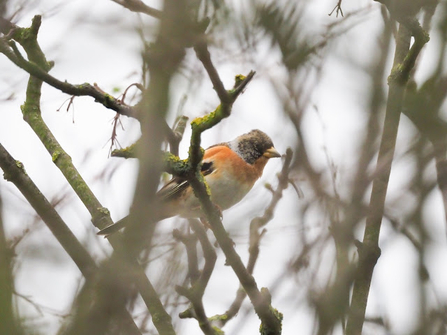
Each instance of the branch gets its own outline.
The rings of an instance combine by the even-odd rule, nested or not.
[[[425,32],[413,33],[416,40],[409,51],[411,34],[409,29],[416,29],[415,26],[407,27],[401,24],[399,30],[393,69],[389,79],[389,92],[382,136],[378,156],[376,169],[371,196],[369,210],[366,220],[363,243],[358,243],[359,262],[351,302],[351,306],[346,328],[346,335],[360,334],[364,323],[366,306],[373,272],[377,260],[380,256],[379,236],[384,209],[387,189],[396,142],[397,133],[406,85],[415,61],[423,46],[428,40]]]
[[[113,264],[112,268],[102,267],[98,279],[103,285],[94,286],[97,291],[98,299],[92,304],[90,292],[87,284],[87,300],[84,306],[90,313],[86,314],[78,313],[73,321],[75,328],[68,330],[68,334],[84,333],[88,330],[94,330],[98,333],[104,332],[108,327],[110,319],[109,311],[118,312],[125,306],[129,282],[123,282],[122,271],[129,270],[127,279],[135,283],[149,309],[153,316],[154,324],[161,334],[174,334],[170,318],[164,309],[154,289],[144,273],[143,269],[135,263],[135,258],[124,259],[120,256],[116,256],[108,265]],[[40,105],[40,100],[42,81],[34,76],[30,76],[27,89],[25,102],[22,108],[24,119],[29,123],[50,154],[54,163],[61,171],[76,193],[92,215],[92,221],[96,227],[103,228],[113,224],[108,210],[102,206],[74,166],[69,155],[64,151],[46,125],[41,116]],[[41,68],[46,68],[48,63],[37,42],[37,35],[41,20],[40,16],[35,16],[31,28],[26,29],[27,34],[20,34],[25,37],[19,41],[27,53],[29,60]],[[119,250],[121,255],[126,254],[122,249],[122,244],[118,237],[110,239],[113,247]],[[110,292],[115,292],[114,296],[110,297]]]
[[[230,97],[223,84],[214,65],[211,60],[211,58],[205,38],[202,38],[194,47],[194,49],[198,58],[202,63],[205,69],[206,70],[216,92],[222,104],[223,103],[230,103]]]
[[[100,103],[106,107],[115,111],[122,115],[138,118],[134,107],[128,106],[119,100],[99,89],[96,84],[92,85],[88,83],[73,85],[65,81],[61,81],[49,74],[48,71],[53,65],[52,63],[42,62],[41,58],[43,54],[39,48],[39,52],[33,54],[39,55],[38,59],[27,61],[19,52],[13,42],[8,42],[8,39],[14,39],[26,49],[34,48],[38,47],[37,41],[31,44],[26,40],[27,32],[31,32],[33,28],[23,28],[15,26],[11,23],[12,28],[6,37],[0,38],[0,53],[2,53],[11,61],[16,65],[27,72],[31,75],[43,81],[49,85],[67,94],[77,96],[89,96],[94,98],[96,102]],[[34,28],[40,26],[41,16],[35,16],[33,20]],[[27,48],[23,45],[27,44]]]
[[[142,1],[138,0],[111,0],[114,2],[128,9],[133,12],[142,13],[146,14],[155,18],[161,19],[161,18],[163,14],[162,12],[143,3]]]
[[[200,327],[204,334],[211,335],[218,335],[220,330],[213,328],[206,315],[202,299],[206,288],[214,268],[217,257],[216,253],[207,236],[205,230],[200,222],[194,218],[189,221],[202,247],[205,259],[205,265],[200,275],[196,279],[191,278],[192,282],[192,286],[188,288],[177,286],[175,291],[189,299],[192,305],[193,311],[189,309],[179,314],[180,318],[186,318],[193,317],[197,319]],[[193,247],[187,248],[190,252],[195,249],[195,240]],[[187,259],[190,259],[189,254]]]
[[[336,17],[338,18],[339,13],[342,17],[344,16],[342,8],[341,9],[342,0],[338,0],[337,3],[330,13],[327,15],[330,16],[335,12],[336,12]]]
[[[0,287],[2,288],[0,291],[0,310],[2,322],[0,322],[0,334],[14,334],[21,335],[25,333],[21,328],[20,324],[14,314],[13,300],[12,295],[14,288],[13,289],[12,261],[13,251],[7,243],[3,223],[3,216],[0,214]],[[0,213],[2,212],[2,200],[0,196]]]
[[[179,229],[174,229],[173,233],[173,237],[184,244],[187,255],[188,273],[187,277],[189,278],[191,285],[192,285],[197,281],[200,276],[198,261],[197,248],[197,243],[198,239],[196,234],[186,233],[182,233]]]
[[[422,135],[429,140],[433,148],[433,154],[436,162],[437,182],[443,199],[445,220],[447,223],[447,161],[446,157],[447,151],[447,123],[439,114],[441,106],[443,103],[447,94],[447,76],[440,77],[440,72],[436,71],[431,78],[429,78],[417,91],[415,86],[407,89],[405,97],[403,112],[413,123]]]
[[[179,145],[183,137],[184,131],[185,131],[187,122],[189,118],[187,116],[181,115],[176,121],[176,123],[172,130],[167,124],[166,127],[166,132],[167,136],[166,137],[170,147],[170,151],[173,155],[178,156],[179,150]]]
[[[91,279],[97,268],[94,261],[82,245],[77,239],[57,212],[40,191],[25,171],[23,164],[12,157],[0,143],[0,166],[4,173],[5,180],[12,182],[20,191],[42,219],[48,227],[64,249],[70,256],[86,279]]]
[[[92,216],[92,221],[95,226],[99,228],[103,228],[113,223],[108,210],[102,205],[89,188],[73,164],[70,157],[62,148],[43,120],[41,114],[40,105],[40,101],[42,81],[34,76],[30,76],[28,83],[26,94],[26,99],[22,107],[23,118],[29,124],[41,141],[51,156],[53,162],[58,167],[81,200],[89,211]],[[46,59],[37,42],[37,35],[40,24],[41,16],[35,16],[31,27],[24,29],[21,34],[22,38],[19,41],[25,50],[31,62],[35,63],[37,67],[44,68],[48,66]],[[27,34],[23,33],[25,30]]]
[[[87,281],[94,281],[98,269],[93,259],[77,239],[51,204],[44,196],[25,171],[23,165],[12,157],[0,143],[0,166],[3,170],[5,179],[12,182],[20,191],[51,231],[60,244],[75,263]],[[141,334],[129,313],[123,307],[119,313],[130,334]]]
[[[281,172],[277,175],[278,181],[278,185],[277,189],[273,191],[272,199],[269,205],[265,210],[263,215],[259,217],[253,219],[250,224],[250,249],[255,248],[259,248],[259,239],[260,237],[259,230],[267,224],[273,218],[273,214],[276,207],[282,196],[283,191],[288,187],[289,183],[289,176],[293,154],[291,147],[286,150],[285,158]]]
[[[289,147],[286,152],[282,170],[277,176],[279,183],[277,188],[272,193],[272,198],[263,215],[255,218],[251,221],[250,226],[249,258],[247,266],[247,270],[249,274],[253,274],[254,268],[258,258],[260,249],[259,246],[262,238],[266,230],[264,229],[260,232],[259,230],[267,224],[273,217],[274,210],[282,196],[283,191],[288,187],[289,181],[289,175],[293,154],[292,150]],[[242,303],[246,296],[245,290],[241,287],[238,291],[235,299],[228,310],[222,315],[216,317],[219,321],[221,326],[225,325],[230,320],[239,312]]]
[[[185,116],[180,116],[176,122],[173,130],[165,123],[162,124],[170,149],[170,153],[164,152],[164,154],[160,151],[160,158],[161,156],[166,167],[163,168],[164,171],[172,171],[173,168],[169,167],[172,162],[178,158],[179,145],[183,137],[186,126],[188,119],[189,118]],[[137,148],[140,140],[125,148],[116,149],[111,152],[111,157],[134,158],[138,158],[138,152]]]
[[[269,303],[260,292],[253,277],[244,266],[239,256],[235,250],[233,243],[223,226],[220,216],[220,212],[211,201],[204,179],[198,168],[202,159],[203,153],[200,147],[201,133],[218,123],[224,118],[229,116],[233,103],[237,97],[242,91],[241,86],[245,87],[254,75],[253,71],[246,77],[238,76],[233,91],[228,93],[230,96],[227,101],[221,101],[221,105],[212,113],[202,118],[195,119],[192,123],[192,131],[189,160],[191,169],[188,175],[188,179],[193,189],[196,196],[200,201],[202,209],[206,216],[216,238],[226,257],[228,263],[232,268],[250,299],[261,321],[262,334],[280,334],[282,315],[271,307]]]
[[[191,219],[189,221],[194,231],[197,236],[202,248],[204,254],[205,262],[204,268],[202,269],[201,274],[197,281],[194,285],[195,287],[193,289],[194,293],[202,298],[214,268],[217,257],[216,253],[214,248],[207,237],[206,232],[201,222],[197,220]]]
[[[203,154],[200,147],[201,139],[200,140],[201,133],[211,128],[220,122],[221,120],[230,116],[233,104],[236,99],[243,91],[248,84],[253,79],[255,72],[251,70],[247,76],[238,75],[236,78],[235,85],[232,91],[227,92],[229,97],[227,102],[223,102],[210,114],[204,117],[194,119],[191,124],[192,130],[190,145],[190,155],[189,159],[192,167],[192,171],[196,168],[201,161]]]
[[[184,58],[187,39],[184,35],[190,33],[190,26],[191,22],[188,17],[187,2],[183,0],[165,0],[157,38],[144,57],[150,73],[150,80],[149,85],[145,90],[141,101],[137,106],[140,113],[141,128],[142,136],[140,141],[142,145],[137,148],[140,162],[134,199],[129,219],[129,226],[124,232],[116,237],[112,236],[108,240],[113,243],[116,238],[120,238],[117,248],[107,263],[111,268],[125,276],[125,271],[138,269],[135,263],[129,270],[127,264],[134,264],[143,247],[150,249],[156,225],[154,221],[154,214],[159,209],[158,202],[155,195],[158,187],[160,174],[162,169],[162,159],[157,159],[162,142],[166,135],[164,123],[169,106],[169,93],[172,79]],[[175,334],[171,318],[164,308],[157,294],[144,274],[136,278],[137,286],[151,314],[155,326],[160,334]],[[118,292],[125,296],[119,303],[125,305],[129,292],[125,290],[129,285],[128,278],[122,278]],[[103,297],[103,303],[107,303],[107,297]],[[108,278],[103,277],[105,284]],[[147,285],[144,291],[142,284]],[[99,304],[97,308],[101,308],[102,304]]]

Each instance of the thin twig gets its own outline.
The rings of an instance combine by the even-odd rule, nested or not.
[[[230,102],[230,97],[224,86],[216,69],[211,60],[211,58],[205,38],[203,37],[194,47],[197,56],[202,63],[205,69],[206,70],[215,90],[217,93],[221,103],[225,104]]]
[[[338,0],[337,4],[336,5],[333,9],[328,15],[329,16],[331,16],[334,12],[335,10],[336,14],[336,17],[338,17],[339,13],[342,17],[344,16],[342,8],[341,9],[342,0]]]
[[[195,312],[188,310],[180,314],[181,318],[189,317],[193,317],[197,319],[200,327],[205,334],[210,335],[215,335],[216,331],[212,326],[207,317],[205,311],[202,299],[209,280],[213,271],[217,257],[216,253],[207,236],[203,226],[197,219],[191,219],[189,221],[202,247],[205,259],[205,264],[200,275],[190,288],[181,287],[177,286],[176,289],[178,293],[189,299]]]

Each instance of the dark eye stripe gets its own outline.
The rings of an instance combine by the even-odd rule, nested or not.
[[[204,174],[202,175],[207,175],[213,172],[213,162],[203,162],[201,169],[201,172]]]

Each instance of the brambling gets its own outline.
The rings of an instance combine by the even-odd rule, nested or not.
[[[201,167],[201,171],[209,187],[212,202],[222,210],[228,209],[240,201],[251,189],[256,181],[260,178],[269,159],[281,156],[275,148],[270,137],[263,132],[257,129],[242,135],[231,141],[214,145],[205,150]],[[157,221],[178,215],[185,218],[203,217],[199,201],[195,196],[192,188],[186,178],[174,177],[157,192],[157,197],[160,202],[159,210],[155,217]],[[125,218],[98,232],[98,235],[108,235],[117,231],[124,227],[126,223]]]

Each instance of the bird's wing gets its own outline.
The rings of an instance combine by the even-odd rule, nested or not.
[[[174,177],[157,192],[157,195],[161,201],[168,201],[173,200],[181,196],[183,193],[190,185],[186,178],[182,177]],[[214,171],[213,162],[211,161],[207,161],[202,163],[201,169],[201,173],[205,176],[213,172]]]
[[[163,202],[169,202],[177,199],[181,197],[189,186],[189,183],[186,178],[178,177],[174,177],[157,192],[157,197]],[[220,149],[214,147],[211,151],[206,152],[201,166],[201,173],[205,176],[210,174],[217,169],[216,168],[213,163],[212,156]],[[99,235],[105,235],[106,238],[111,234],[125,227],[127,223],[128,216],[114,224],[109,226],[102,230],[97,233]]]
[[[160,189],[157,193],[158,198],[163,201],[168,201],[176,198],[181,195],[183,191],[187,188],[189,184],[187,180],[184,178],[178,177],[174,177]]]
[[[97,235],[102,235],[105,237],[107,237],[112,234],[118,231],[126,226],[129,216],[127,216],[122,219],[111,225],[97,232]]]

